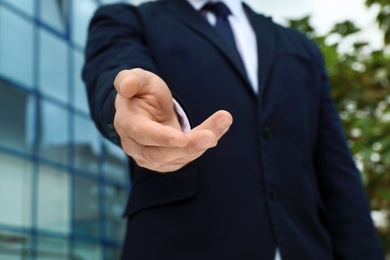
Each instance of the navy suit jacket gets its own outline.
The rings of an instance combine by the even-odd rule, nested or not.
[[[91,114],[101,132],[112,140],[118,142],[113,126],[115,91],[113,85],[114,78],[120,70],[140,67],[155,73],[164,79],[189,116],[192,126],[196,126],[217,110],[224,109],[232,114],[234,122],[227,134],[223,136],[218,145],[193,162],[176,172],[162,174],[139,167],[132,161],[130,169],[132,188],[125,216],[129,219],[122,259],[148,260],[159,259],[175,260],[224,259],[273,259],[276,246],[280,250],[283,260],[317,259],[384,259],[370,215],[360,177],[350,153],[337,113],[331,99],[329,86],[320,52],[314,44],[298,32],[276,25],[271,19],[255,13],[247,5],[243,5],[257,36],[259,67],[258,71],[259,93],[254,93],[239,60],[205,19],[184,0],[161,0],[136,7],[124,4],[111,5],[100,8],[96,13],[90,26],[83,77],[87,85]]]

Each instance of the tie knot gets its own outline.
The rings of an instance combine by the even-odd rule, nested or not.
[[[216,17],[226,20],[227,18],[231,13],[230,9],[222,2],[207,2],[202,8],[202,10],[213,12]]]

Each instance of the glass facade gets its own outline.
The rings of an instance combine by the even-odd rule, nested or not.
[[[121,150],[101,136],[90,119],[86,97],[85,88],[81,79],[81,71],[88,24],[98,5],[115,2],[133,2],[129,1],[87,0],[0,0],[0,210],[0,259],[118,259],[125,230],[125,220],[121,218],[130,188],[127,172],[127,159]]]

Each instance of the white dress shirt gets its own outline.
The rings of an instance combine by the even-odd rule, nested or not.
[[[237,48],[245,67],[248,77],[253,89],[257,94],[258,90],[258,68],[257,47],[256,36],[243,8],[241,0],[232,0],[228,1],[224,1],[232,13],[229,17],[229,21],[233,31]],[[174,100],[175,109],[179,117],[183,132],[188,132],[191,128],[189,121],[180,105]],[[194,8],[196,10],[200,11],[203,6],[208,2],[219,2],[216,0],[187,0]],[[211,25],[215,25],[216,21],[215,15],[211,12],[207,12],[206,16]]]
[[[226,4],[232,13],[229,17],[229,21],[233,31],[238,51],[240,54],[242,59],[249,79],[255,92],[258,93],[258,63],[256,35],[245,13],[241,0],[220,0]],[[177,112],[181,118],[182,127],[185,132],[190,130],[190,126],[187,118],[184,112],[178,104],[174,101]],[[220,2],[217,0],[187,0],[194,8],[194,9],[199,11],[208,2]],[[216,21],[215,15],[211,12],[207,12],[206,16],[210,24],[215,25]],[[275,255],[275,260],[281,260],[280,253],[277,247]],[[260,255],[258,259],[262,259]]]
[[[258,90],[258,68],[257,49],[256,36],[251,26],[243,8],[242,2],[239,0],[231,0],[227,1],[223,1],[233,14],[229,16],[229,21],[232,28],[236,43],[238,51],[242,59],[249,79],[256,94]],[[195,9],[199,11],[206,3],[211,2],[220,2],[216,0],[187,0]],[[207,12],[206,16],[210,24],[215,25],[216,21],[215,15],[211,12]]]

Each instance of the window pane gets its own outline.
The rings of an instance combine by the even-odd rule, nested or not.
[[[3,0],[3,1],[8,3],[14,6],[30,15],[33,15],[34,13],[34,6],[35,0],[16,0],[18,1],[12,0]]]
[[[31,189],[32,185],[32,165],[27,161],[0,153],[0,207],[2,209],[0,216],[0,224],[5,225],[10,225],[27,227],[31,226],[31,217],[32,203],[31,199],[32,191]]]
[[[16,260],[27,259],[31,251],[31,244],[29,235],[20,233],[0,230],[0,259],[12,260]]]
[[[108,186],[108,185],[104,187],[105,203],[105,207],[104,211],[106,215],[105,217],[106,223],[105,227],[106,229],[106,238],[113,240],[122,241],[124,238],[126,227],[126,220],[122,218],[128,195],[125,190],[114,186]]]
[[[72,9],[72,40],[81,46],[85,46],[86,40],[87,31],[90,20],[97,7],[96,1],[92,0],[73,0]]]
[[[121,247],[107,247],[106,250],[106,259],[119,259],[121,258],[121,254],[122,250]]]
[[[100,157],[101,153],[101,149],[99,137],[99,134],[95,126],[90,119],[75,115],[75,156],[74,160],[75,162],[75,167],[81,170],[96,174],[98,173],[98,164]]]
[[[29,15],[33,15],[34,11],[33,4],[35,0],[5,0],[3,1],[7,2],[29,14]]]
[[[120,1],[116,0],[101,0],[102,4],[108,4],[117,3]],[[134,2],[130,0],[128,1],[127,2],[131,3],[129,2]],[[125,0],[124,2],[126,2]]]
[[[70,175],[65,172],[42,166],[39,168],[38,183],[38,227],[42,229],[59,232],[68,233],[70,230]]]
[[[102,168],[104,174],[106,178],[115,181],[117,181],[123,184],[127,184],[128,180],[127,157],[121,148],[113,144],[109,141],[105,139],[104,142],[104,156],[105,160]]]
[[[81,235],[97,237],[99,234],[99,193],[99,183],[79,177],[75,177],[75,186],[74,217],[73,222],[74,224],[73,229],[76,234]]]
[[[48,259],[65,260],[72,259],[69,254],[68,247],[68,241],[61,239],[46,237],[38,237],[38,244],[37,259]]]
[[[74,57],[73,75],[74,75],[73,83],[74,97],[74,106],[79,109],[87,113],[89,113],[89,109],[87,101],[86,88],[83,82],[82,83],[81,74],[82,66],[84,62],[84,57],[81,53],[77,51],[73,51]]]
[[[68,102],[68,58],[67,45],[65,41],[46,31],[42,29],[40,31],[40,55],[39,86],[42,92],[45,94],[58,99],[64,102]]]
[[[7,10],[7,9],[0,7],[0,74],[26,86],[31,88],[33,84],[33,25]]]
[[[27,93],[20,91],[5,83],[0,80],[0,120],[1,124],[0,131],[0,145],[6,147],[26,152],[30,152],[34,136],[33,130],[34,124],[33,119],[35,119],[35,110],[33,104],[33,98],[28,97]],[[12,113],[8,112],[12,110]]]
[[[79,242],[75,244],[74,260],[75,259],[88,259],[99,260],[103,259],[102,249],[101,246],[95,244],[83,243],[79,243]]]
[[[40,104],[40,143],[39,148],[40,156],[46,159],[54,161],[63,164],[67,164],[68,160],[68,154],[69,136],[68,125],[69,127],[68,118],[68,114],[66,110],[47,101],[41,101]]]
[[[48,24],[58,30],[62,32],[64,32],[65,31],[67,14],[66,15],[67,5],[67,0],[41,0],[40,9],[40,17],[42,21]]]

